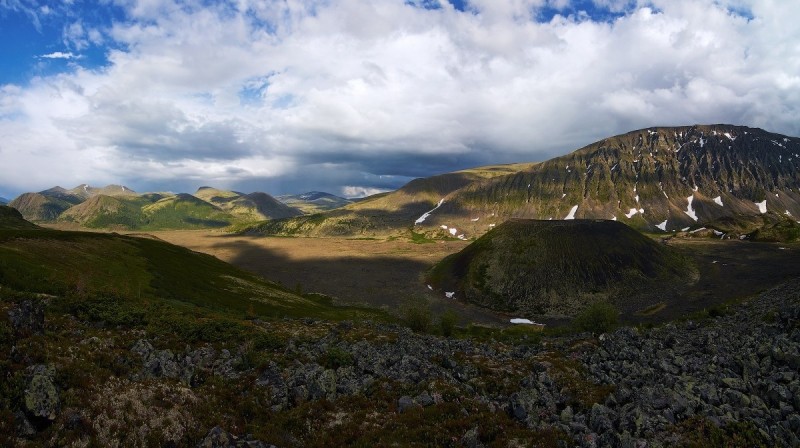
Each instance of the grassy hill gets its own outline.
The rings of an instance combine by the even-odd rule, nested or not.
[[[234,217],[230,214],[207,202],[192,195],[183,193],[172,196],[168,196],[141,208],[145,218],[145,224],[140,228],[145,229],[184,229],[218,227],[225,227],[234,222]]]
[[[300,210],[282,203],[273,197],[263,192],[256,192],[247,194],[231,191],[220,190],[210,187],[202,187],[193,195],[210,203],[231,214],[239,221],[258,221],[270,219],[277,219],[303,215]]]
[[[20,211],[23,217],[30,221],[38,222],[53,221],[57,219],[60,214],[74,205],[80,203],[80,200],[71,201],[66,195],[48,195],[43,192],[41,193],[25,193],[12,200],[8,205]]]
[[[32,229],[39,227],[25,220],[18,210],[11,207],[0,205],[0,228],[7,229]]]
[[[58,217],[58,221],[73,222],[89,228],[135,229],[141,227],[145,221],[141,208],[146,204],[150,203],[146,198],[130,197],[115,197],[103,195],[96,195],[77,205],[65,211]]]
[[[127,229],[134,230],[219,228],[232,224],[296,216],[303,212],[283,204],[265,193],[246,194],[203,187],[195,195],[166,193],[150,193],[138,194],[129,188],[119,185],[109,185],[100,189],[83,184],[69,190],[59,187],[54,187],[38,193],[26,193],[13,200],[10,205],[19,210],[26,219],[36,222],[51,222],[60,221],[76,223],[89,228]]]
[[[149,305],[174,304],[180,310],[186,307],[199,307],[222,315],[276,317],[322,317],[336,319],[360,315],[362,310],[335,308],[325,300],[300,296],[278,285],[236,268],[209,255],[201,254],[154,239],[84,232],[69,232],[34,228],[20,224],[20,219],[2,208],[0,222],[0,286],[21,292],[49,294],[94,303],[99,307],[115,309],[114,313],[146,312]],[[371,312],[364,312],[369,316],[376,316]]]
[[[574,315],[593,302],[608,301],[622,305],[628,297],[650,292],[662,285],[673,283],[691,283],[695,275],[688,261],[668,247],[652,240],[623,224],[611,221],[576,220],[570,221],[515,220],[503,223],[461,251],[442,260],[429,272],[429,282],[438,288],[456,293],[455,297],[493,309],[530,315]]]

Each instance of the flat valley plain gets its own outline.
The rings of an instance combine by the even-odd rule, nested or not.
[[[508,323],[508,317],[479,307],[445,298],[443,291],[430,291],[424,282],[424,274],[434,264],[446,256],[465,248],[470,242],[455,240],[415,243],[405,239],[380,239],[272,237],[233,235],[212,231],[160,231],[147,233],[170,243],[186,247],[194,251],[206,253],[294,290],[300,290],[305,293],[315,292],[331,296],[337,305],[364,305],[395,313],[411,299],[426,298],[434,315],[452,309],[460,318],[461,323],[495,324]]]
[[[429,291],[423,278],[428,269],[441,259],[466,247],[469,241],[434,241],[421,244],[405,239],[370,239],[273,237],[233,235],[218,231],[163,231],[146,233],[168,242],[211,255],[292,289],[331,295],[337,305],[364,305],[383,309],[396,314],[411,298],[427,298],[434,315],[449,310],[457,312],[461,324],[504,325],[512,315],[495,312],[446,298],[443,291]],[[800,244],[774,243],[693,238],[672,238],[667,243],[685,253],[696,265],[699,275],[696,282],[678,283],[667,290],[653,291],[645,297],[631,297],[628,304],[620,306],[625,323],[656,323],[689,317],[712,310],[720,311],[723,306],[752,296],[800,275]],[[569,320],[543,319],[550,325],[566,324]]]

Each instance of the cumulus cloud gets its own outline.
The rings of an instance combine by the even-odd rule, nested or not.
[[[99,69],[82,68],[0,89],[0,165],[18,167],[0,181],[7,188],[38,189],[55,182],[126,182],[136,189],[201,184],[274,188],[284,193],[327,188],[350,196],[395,187],[410,178],[487,163],[540,160],[559,155],[603,137],[647,126],[731,122],[800,136],[800,56],[798,52],[800,3],[733,0],[597,0],[577,2],[562,0],[470,0],[462,12],[447,2],[359,1],[355,0],[211,3],[203,5],[162,0],[116,0],[127,19],[105,23],[73,22],[63,30],[63,38],[75,51],[107,43],[108,65]],[[72,53],[56,52],[41,57],[75,59]],[[541,20],[544,10],[551,11],[551,19]]]

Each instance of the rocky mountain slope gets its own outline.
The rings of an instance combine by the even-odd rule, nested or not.
[[[591,304],[600,301],[613,303],[627,313],[652,305],[662,299],[660,295],[647,301],[644,297],[656,290],[664,290],[676,285],[693,283],[698,275],[691,262],[672,248],[659,243],[620,223],[604,220],[547,221],[513,219],[507,221],[457,253],[446,257],[429,272],[428,281],[435,288],[449,292],[453,299],[469,301],[492,309],[528,316],[556,315],[573,316]]]
[[[663,233],[692,229],[726,220],[754,223],[753,217],[761,217],[770,225],[800,221],[800,139],[751,128],[729,125],[697,125],[677,127],[656,127],[607,138],[566,155],[536,164],[519,164],[500,169],[480,168],[415,180],[397,191],[309,219],[279,221],[251,227],[248,232],[271,234],[357,234],[378,235],[395,234],[413,227],[414,231],[443,237],[463,235],[467,239],[479,236],[510,218],[546,219],[569,219],[576,218],[618,220],[640,230]],[[752,233],[760,227],[750,227],[740,234]]]
[[[542,337],[530,332],[495,333],[490,341],[419,334],[395,325],[357,321],[225,319],[195,308],[195,321],[170,322],[159,315],[177,316],[169,305],[154,309],[134,303],[30,295],[0,290],[1,372],[10,381],[0,384],[0,442],[5,446],[149,445],[194,446],[489,446],[718,446],[797,446],[800,426],[800,340],[800,285],[796,280],[713,316],[649,329],[623,328],[609,334]]]
[[[636,228],[657,232],[669,232],[714,222],[719,219],[771,215],[775,221],[783,217],[794,220],[800,219],[800,139],[767,132],[763,130],[731,125],[711,125],[644,129],[596,142],[565,156],[550,160],[528,170],[466,187],[449,196],[428,222],[430,226],[445,225],[458,227],[468,234],[482,234],[493,224],[514,217],[540,219],[586,218],[619,220]]]

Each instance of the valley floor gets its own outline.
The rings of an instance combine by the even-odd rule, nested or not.
[[[432,265],[451,253],[457,252],[469,244],[464,241],[441,241],[419,244],[405,240],[384,240],[333,238],[293,238],[240,236],[208,231],[164,231],[147,233],[165,241],[211,255],[292,289],[300,287],[303,292],[318,292],[334,297],[334,303],[345,305],[363,305],[380,308],[395,313],[410,299],[424,297],[428,299],[433,312],[439,314],[449,309],[459,315],[462,323],[497,324],[508,322],[508,317],[474,306],[447,299],[442,291],[430,291],[424,283],[423,275]]]

